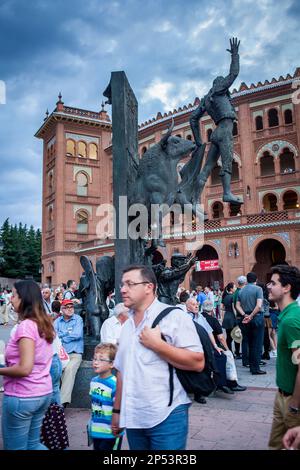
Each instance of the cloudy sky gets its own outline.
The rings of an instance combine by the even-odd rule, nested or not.
[[[65,104],[96,111],[100,109],[103,91],[108,83],[111,71],[124,70],[139,101],[139,123],[154,116],[159,111],[167,111],[190,102],[207,91],[214,76],[228,72],[230,56],[226,50],[231,36],[240,37],[241,72],[234,85],[237,89],[241,81],[251,83],[291,73],[299,66],[299,29],[300,1],[293,0],[84,0],[0,0],[0,163],[1,167],[0,198],[0,225],[8,216],[13,224],[21,222],[41,227],[41,168],[42,142],[33,137],[43,121],[46,109],[53,110],[60,90]],[[6,87],[6,104],[3,104],[3,81]]]

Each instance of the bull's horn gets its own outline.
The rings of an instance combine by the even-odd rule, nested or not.
[[[168,140],[172,133],[174,126],[174,119],[172,118],[171,126],[170,127],[165,135],[161,140],[160,143],[162,148],[165,149],[167,145]]]

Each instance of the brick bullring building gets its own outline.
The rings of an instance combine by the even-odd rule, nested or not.
[[[300,264],[300,160],[299,156],[300,140],[300,91],[296,89],[300,84],[300,67],[294,74],[249,86],[243,82],[238,90],[233,90],[232,97],[239,121],[234,127],[234,158],[231,190],[245,202],[238,213],[235,207],[222,202],[222,187],[217,164],[210,177],[202,197],[208,216],[205,226],[204,245],[195,251],[202,262],[186,277],[186,287],[198,284],[222,285],[242,274],[254,269],[261,281],[266,282],[270,267],[276,263]],[[96,230],[98,221],[97,208],[102,203],[112,203],[112,172],[111,121],[103,106],[99,113],[65,106],[60,95],[54,111],[47,114],[35,137],[43,139],[43,165],[42,280],[54,286],[71,278],[78,280],[82,271],[79,261],[80,255],[85,254],[94,262],[100,255],[113,254],[113,242],[109,239],[97,239]],[[158,113],[156,117],[139,126],[139,150],[140,156],[165,133],[173,116],[175,124],[173,133],[187,139],[193,139],[189,123],[190,115],[200,101],[197,97],[193,103],[164,114]],[[166,248],[160,249],[161,255],[170,262],[171,253],[184,251],[184,240],[177,239],[168,241]],[[214,127],[213,120],[205,114],[200,121],[202,139],[209,149],[210,135]]]

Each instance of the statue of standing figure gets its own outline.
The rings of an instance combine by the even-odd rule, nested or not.
[[[174,253],[171,258],[171,267],[166,267],[166,259],[157,264],[151,266],[157,278],[157,295],[159,300],[164,303],[171,305],[175,305],[179,302],[176,296],[179,285],[183,282],[186,274],[195,263],[198,257],[193,257],[191,253],[185,255],[178,253]]]
[[[84,255],[80,257],[80,262],[84,270],[80,280],[79,290],[87,316],[87,323],[89,335],[99,341],[100,337],[100,331],[102,324],[109,316],[109,310],[106,301],[108,295],[114,291],[114,282],[115,278],[114,273],[114,258],[109,256],[103,256],[96,261],[96,272],[94,272],[93,265],[87,256]]]
[[[200,194],[203,190],[206,182],[217,162],[220,155],[222,165],[220,175],[223,187],[223,201],[233,204],[239,205],[244,202],[232,194],[230,187],[232,170],[233,152],[233,124],[237,117],[235,110],[231,102],[231,98],[229,88],[237,77],[239,72],[239,55],[238,53],[240,41],[233,37],[230,41],[230,49],[226,50],[231,53],[231,62],[229,74],[225,77],[219,76],[213,81],[213,85],[209,92],[201,100],[199,105],[190,118],[190,123],[196,145],[200,148],[202,144],[199,127],[199,121],[205,112],[212,118],[216,126],[211,135],[211,145],[208,153],[206,162],[198,179],[200,187]]]

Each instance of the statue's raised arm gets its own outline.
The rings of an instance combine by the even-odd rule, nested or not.
[[[229,74],[225,77],[217,77],[214,82],[213,86],[214,90],[214,93],[221,93],[229,89],[232,84],[237,77],[239,73],[239,52],[238,54],[240,42],[237,38],[231,38],[230,41],[230,49],[226,50],[231,53],[231,61]]]

